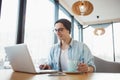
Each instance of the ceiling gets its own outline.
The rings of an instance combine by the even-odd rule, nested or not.
[[[94,24],[107,23],[116,22],[120,22],[120,0],[89,0],[93,5],[94,9],[92,13],[90,15],[86,16],[75,15],[72,11],[72,6],[76,1],[80,1],[78,0],[59,0],[59,2],[69,13],[70,11],[70,15],[71,13],[76,19],[77,20],[83,25],[89,25]],[[96,17],[99,16],[99,19]]]

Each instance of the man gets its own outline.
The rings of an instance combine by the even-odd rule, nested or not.
[[[75,61],[73,60],[77,61],[76,71],[83,72],[94,72],[95,70],[94,58],[91,53],[88,47],[83,43],[72,39],[70,35],[71,31],[71,22],[66,19],[58,19],[60,20],[56,21],[54,25],[55,27],[54,31],[57,36],[59,40],[59,42],[52,47],[50,53],[49,58],[48,62],[49,61],[48,65],[40,65],[40,69],[52,69],[62,71],[68,71],[70,59],[72,60],[70,61]]]

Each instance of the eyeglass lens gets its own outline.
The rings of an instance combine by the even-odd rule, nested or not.
[[[63,28],[58,28],[60,29],[56,29],[53,31],[57,32],[61,32],[65,29]]]

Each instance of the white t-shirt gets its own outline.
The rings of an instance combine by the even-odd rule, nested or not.
[[[68,65],[67,67],[68,61],[68,48],[64,50],[61,50],[61,54],[60,58],[61,66],[62,71],[67,71]]]

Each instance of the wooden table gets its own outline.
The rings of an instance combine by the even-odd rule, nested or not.
[[[27,73],[15,72],[11,70],[7,69],[8,70],[0,70],[0,80],[120,80],[120,73],[92,73],[78,74],[67,74],[64,76],[49,76],[49,74],[31,74]]]

